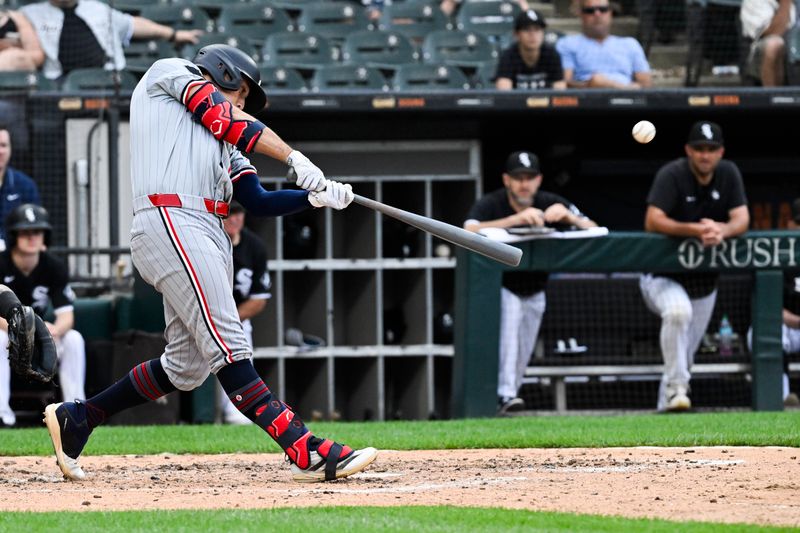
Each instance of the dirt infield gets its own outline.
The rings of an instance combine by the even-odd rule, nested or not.
[[[0,457],[0,512],[14,510],[104,510],[215,508],[259,508],[334,505],[432,505],[487,506],[640,517],[800,526],[800,448],[760,448],[718,447],[710,448],[651,448],[395,451],[383,451],[369,471],[334,483],[303,485],[290,481],[288,469],[279,455],[178,455],[85,457],[82,462],[88,478],[80,483],[63,481],[52,457]]]

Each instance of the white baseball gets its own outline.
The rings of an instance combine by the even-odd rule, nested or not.
[[[656,128],[650,121],[642,120],[635,124],[632,130],[632,137],[638,142],[644,144],[651,142],[656,134]]]

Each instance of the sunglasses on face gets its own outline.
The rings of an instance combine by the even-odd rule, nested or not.
[[[600,13],[604,14],[610,12],[610,6],[592,6],[590,7],[585,7],[581,9],[581,12],[586,15],[591,15],[595,13]]]

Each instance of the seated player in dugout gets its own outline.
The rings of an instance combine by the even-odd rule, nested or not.
[[[45,420],[60,470],[71,481],[86,478],[78,460],[94,429],[118,412],[157,399],[176,390],[190,391],[202,385],[212,372],[238,410],[271,437],[287,455],[292,478],[299,482],[330,481],[362,471],[376,459],[378,451],[372,447],[357,449],[314,435],[296,411],[273,394],[253,367],[251,345],[247,342],[234,298],[232,244],[220,220],[228,216],[230,200],[235,199],[251,214],[276,217],[315,207],[345,208],[355,199],[351,186],[328,179],[305,155],[289,146],[279,135],[255,117],[265,109],[267,100],[258,67],[250,56],[230,45],[214,44],[201,48],[191,61],[180,58],[159,59],[148,69],[132,93],[130,110],[131,178],[134,217],[131,226],[131,257],[142,278],[163,295],[167,345],[163,354],[133,367],[126,377],[86,401],[56,403],[45,407]],[[255,153],[268,156],[289,166],[300,189],[264,190],[254,167],[245,155]]]
[[[568,200],[556,194],[540,190],[543,178],[538,157],[530,151],[514,152],[508,157],[502,179],[504,187],[485,195],[472,206],[464,223],[464,229],[477,232],[484,228],[509,228],[522,226],[551,227],[558,229],[586,229],[598,226]],[[546,304],[544,291],[548,277],[547,272],[504,272],[501,293],[498,384],[498,415],[524,409],[525,403],[517,394],[535,346]]]
[[[56,344],[58,360],[58,373],[61,392],[65,401],[84,400],[85,362],[85,343],[81,334],[73,329],[74,321],[73,305],[75,296],[70,286],[67,265],[45,250],[52,229],[47,212],[43,207],[32,204],[23,204],[10,213],[6,221],[7,249],[0,254],[0,280],[16,294],[24,306],[30,306],[39,317],[46,318],[52,305],[55,318],[53,322],[44,321]],[[0,327],[0,415],[6,425],[13,425],[15,418],[9,406],[10,375],[8,361],[6,322],[2,321]]]

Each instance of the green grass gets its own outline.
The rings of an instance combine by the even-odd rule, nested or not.
[[[442,421],[428,421],[348,423],[314,423],[309,425],[315,433],[358,447],[369,445],[382,449],[410,450],[421,449],[557,447],[687,446],[783,446],[800,447],[800,411],[774,413],[752,412],[664,415],[528,417]],[[85,455],[172,453],[246,453],[279,452],[278,447],[255,426],[178,425],[174,426],[100,427],[96,430],[84,452]],[[53,452],[45,429],[9,429],[0,432],[0,456],[48,455]]]
[[[479,531],[516,532],[564,532],[569,531],[613,533],[623,531],[681,533],[732,532],[760,532],[797,531],[788,528],[762,527],[747,525],[726,525],[696,522],[679,523],[662,520],[636,519],[488,508],[424,507],[324,507],[320,508],[259,510],[127,512],[105,513],[88,512],[80,513],[5,513],[0,516],[0,531],[51,531],[112,532],[167,531],[184,532],[208,531],[223,532],[273,531],[354,532],[369,531],[392,532],[423,531],[427,533]]]

